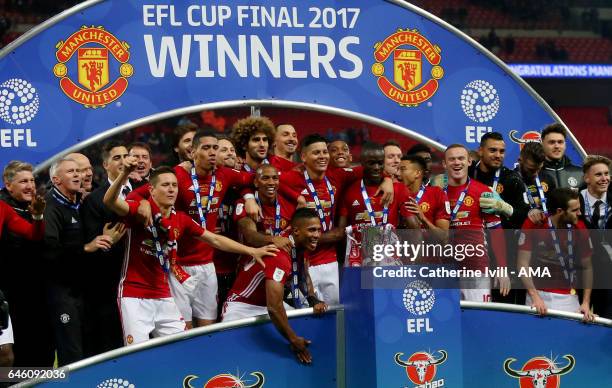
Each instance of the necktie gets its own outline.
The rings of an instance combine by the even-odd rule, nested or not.
[[[594,204],[594,208],[593,213],[591,219],[592,225],[599,229],[600,213],[600,206],[603,202],[601,200],[597,200]]]

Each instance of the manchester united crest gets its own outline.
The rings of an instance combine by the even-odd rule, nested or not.
[[[470,195],[466,196],[464,202],[465,206],[469,207],[473,205],[474,204],[474,200]]]
[[[64,41],[60,41],[56,46],[56,57],[58,61],[53,70],[55,75],[60,79],[60,87],[65,94],[74,101],[86,107],[96,108],[103,107],[119,98],[126,91],[128,84],[127,78],[133,75],[133,67],[128,62],[130,55],[128,42],[120,41],[112,34],[106,31],[103,27],[84,26]],[[77,84],[72,80],[76,78]],[[76,59],[72,58],[76,55]]]
[[[439,80],[444,76],[444,71],[440,63],[442,59],[440,55],[441,47],[431,43],[415,29],[400,29],[395,33],[389,36],[384,41],[375,43],[374,57],[376,61],[372,66],[372,72],[377,78],[378,86],[385,96],[403,106],[415,107],[431,98],[438,90]],[[392,81],[385,75],[385,71],[392,67]],[[427,69],[431,77],[427,76]]]
[[[427,213],[429,211],[430,207],[429,203],[427,202],[423,202],[419,205],[420,207],[420,208],[423,213]]]

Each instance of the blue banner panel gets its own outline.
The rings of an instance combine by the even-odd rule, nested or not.
[[[516,74],[524,78],[612,78],[612,65],[606,64],[517,64],[508,65]]]
[[[612,330],[608,327],[593,325],[587,325],[577,321],[555,318],[542,318],[538,316],[516,313],[467,309],[462,312],[464,376],[464,387],[483,388],[493,387],[546,388],[578,387],[583,388],[612,387],[612,375],[609,370],[612,360]]]
[[[288,345],[271,323],[217,332],[180,341],[126,355],[81,369],[70,373],[68,382],[45,383],[40,386],[59,387],[141,388],[160,387],[208,388],[219,387],[325,387],[329,388],[336,387],[336,315],[331,313],[319,318],[294,318],[289,321],[296,333],[312,341],[309,349],[314,360],[311,366],[300,365]]]
[[[461,317],[459,306],[459,293],[457,289],[433,290],[429,284],[422,280],[407,281],[402,289],[392,288],[363,289],[361,285],[361,271],[371,271],[373,268],[347,268],[344,272],[342,288],[342,299],[345,306],[345,328],[347,387],[421,387],[460,386],[462,382]]]
[[[14,158],[38,164],[89,139],[103,137],[106,131],[145,118],[152,120],[161,113],[185,107],[207,108],[208,104],[223,102],[228,106],[237,106],[242,101],[273,101],[303,107],[307,104],[336,109],[345,114],[378,119],[407,134],[411,131],[441,144],[463,143],[474,149],[485,132],[498,131],[518,144],[507,148],[507,160],[516,160],[520,143],[526,141],[528,134],[558,119],[549,107],[518,77],[501,62],[471,39],[440,20],[405,2],[391,1],[272,0],[247,4],[231,1],[202,2],[181,0],[167,1],[108,0],[83,3],[77,10],[50,21],[24,42],[10,46],[0,54],[0,166]],[[575,147],[569,144],[568,155],[575,159],[579,156]]]

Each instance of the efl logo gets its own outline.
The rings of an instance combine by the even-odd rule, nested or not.
[[[414,315],[422,316],[430,312],[434,305],[435,301],[435,293],[431,286],[426,282],[419,280],[415,280],[407,285],[403,293],[403,302],[406,309]],[[409,318],[407,321],[407,330],[409,333],[432,332],[434,331],[430,324],[429,318]]]
[[[519,388],[560,388],[561,375],[568,373],[575,367],[575,358],[570,354],[562,356],[569,362],[565,366],[561,367],[557,366],[555,362],[545,357],[535,357],[526,362],[520,370],[511,369],[509,365],[517,360],[514,358],[509,358],[504,361],[504,370],[508,375],[519,379]]]
[[[437,91],[439,84],[438,80],[443,77],[444,71],[440,64],[442,58],[440,57],[441,47],[431,43],[415,29],[398,29],[396,33],[389,36],[383,41],[375,44],[374,56],[376,61],[372,66],[372,72],[377,78],[378,86],[385,96],[403,106],[415,107],[431,98]],[[432,66],[430,72],[431,78],[426,81],[423,86],[419,87],[423,82],[423,57]],[[393,60],[391,64],[393,68],[393,84],[385,75],[385,63],[393,54]]]
[[[37,142],[33,139],[32,135],[31,128],[16,128],[13,126],[22,126],[34,119],[39,111],[40,101],[38,93],[35,87],[29,82],[23,79],[16,78],[12,78],[0,84],[0,119],[14,127],[10,128],[0,128],[0,148],[10,148],[23,146],[32,148],[37,146]]]
[[[264,386],[265,380],[263,373],[259,372],[254,372],[250,375],[255,377],[256,381],[252,384],[246,385],[244,381],[237,377],[231,374],[220,374],[211,378],[204,384],[203,388],[224,388],[228,387],[237,388],[260,388]],[[196,388],[191,385],[191,381],[196,379],[199,377],[194,375],[188,375],[183,381],[182,388]]]
[[[64,41],[60,41],[56,46],[56,57],[58,61],[53,70],[55,75],[60,78],[60,86],[63,92],[74,101],[86,107],[96,108],[103,107],[119,98],[127,90],[128,83],[127,78],[133,75],[133,66],[127,62],[130,56],[128,43],[124,41],[119,41],[115,36],[108,32],[102,27],[89,27],[83,26],[79,31],[74,33]],[[76,65],[73,60],[71,65],[76,67],[77,80],[81,87],[74,83],[68,75],[67,62],[77,53]],[[111,80],[111,64],[109,55],[121,64],[119,68],[120,76],[107,87]]]
[[[500,106],[500,98],[497,90],[492,84],[484,80],[475,80],[468,83],[462,91],[460,99],[461,107],[467,118],[480,125],[465,125],[466,136],[465,138],[467,143],[479,143],[483,135],[494,130],[492,127],[483,125],[494,118],[498,113]]]
[[[112,379],[107,379],[99,383],[96,387],[99,388],[136,388],[135,384],[129,382],[128,380],[120,378],[110,378]]]
[[[423,351],[414,353],[405,361],[400,360],[404,353],[396,353],[394,357],[396,364],[406,368],[406,374],[410,381],[418,386],[431,387],[431,388],[444,387],[444,379],[434,380],[437,372],[437,366],[445,362],[448,356],[446,350],[439,350],[440,357],[436,359],[429,353]]]

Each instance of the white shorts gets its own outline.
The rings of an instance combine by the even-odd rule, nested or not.
[[[11,320],[9,314],[8,321],[8,325],[7,329],[3,330],[2,329],[2,334],[0,334],[0,345],[11,344],[15,343],[14,342],[13,332]]]
[[[462,286],[461,291],[461,300],[476,302],[491,302],[492,298],[490,284],[490,278],[484,277],[474,278],[466,279],[460,282]]]
[[[170,281],[171,291],[177,306],[182,315],[187,322],[192,321],[194,317],[200,319],[213,320],[217,320],[218,290],[218,286],[214,262],[202,265],[186,266],[182,267],[188,274],[195,278],[196,287],[193,293],[189,293],[176,279],[174,276],[170,276]]]
[[[255,316],[267,314],[268,312],[266,306],[253,305],[241,302],[235,302],[229,301],[224,304],[222,315],[222,321],[224,322],[236,320]]]
[[[120,311],[125,345],[130,345],[142,342],[148,340],[151,333],[155,337],[163,336],[183,332],[186,328],[185,322],[182,318],[173,298],[151,299],[123,297],[120,300]]]
[[[329,305],[338,304],[339,302],[339,276],[338,263],[336,262],[319,265],[309,267],[309,272],[317,298],[323,301]]]
[[[252,317],[260,315],[267,315],[268,311],[266,306],[253,305],[241,302],[228,301],[224,305],[222,315],[222,322],[232,321],[245,318]],[[286,303],[283,303],[286,311],[293,310],[293,307],[292,307]]]
[[[543,300],[548,310],[549,309],[557,310],[574,313],[579,313],[580,309],[579,299],[577,295],[565,294],[554,293],[540,290],[537,290],[538,293]],[[533,302],[529,294],[527,294],[525,304],[527,306],[531,306]]]

